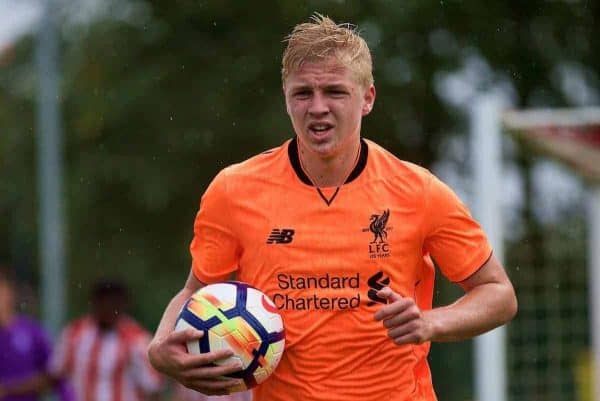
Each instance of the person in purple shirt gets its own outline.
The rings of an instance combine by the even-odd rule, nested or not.
[[[51,342],[46,332],[35,320],[18,314],[15,307],[16,284],[12,270],[0,264],[0,401],[37,401],[42,393],[50,384],[51,380],[47,374],[47,365],[51,350]],[[71,397],[67,388],[61,383],[56,387],[62,401],[70,401]]]

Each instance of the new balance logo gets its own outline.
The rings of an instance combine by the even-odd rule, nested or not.
[[[381,270],[368,279],[367,283],[370,288],[368,292],[368,297],[371,301],[366,304],[369,306],[371,306],[377,303],[387,304],[387,299],[383,298],[377,296],[377,292],[386,286],[390,284],[390,278],[385,276]]]
[[[294,229],[273,229],[270,234],[266,242],[268,244],[287,244],[292,242],[295,231]]]

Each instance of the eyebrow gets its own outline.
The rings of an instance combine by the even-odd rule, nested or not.
[[[329,90],[333,89],[344,90],[348,90],[348,87],[345,85],[341,83],[332,83],[334,84],[329,84],[325,86],[324,85],[324,89],[329,89]]]
[[[304,84],[300,84],[298,85],[293,85],[290,87],[290,91],[294,92],[298,91],[307,90],[312,90],[313,87],[310,85]]]
[[[321,88],[327,90],[338,89],[348,90],[347,86],[342,83],[330,83],[332,84],[327,84],[322,86]],[[304,90],[313,90],[314,86],[307,84],[300,84],[296,85],[291,85],[290,90],[294,92]]]

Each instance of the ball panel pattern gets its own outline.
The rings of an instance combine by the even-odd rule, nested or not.
[[[274,370],[282,356],[285,342],[283,322],[273,302],[260,291],[244,283],[236,282],[225,282],[204,287],[195,293],[183,308],[176,326],[177,330],[192,327],[206,332],[202,339],[188,343],[188,353],[203,353],[225,348],[229,348],[234,352],[233,356],[217,363],[222,364],[240,361],[243,367],[241,371],[233,373],[229,377],[241,378],[244,382],[239,386],[229,389],[233,392],[246,390],[253,387],[265,380]]]

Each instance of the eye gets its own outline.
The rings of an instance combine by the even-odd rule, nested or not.
[[[309,90],[298,90],[293,93],[293,97],[297,99],[306,99],[310,97],[311,93]]]
[[[328,92],[332,97],[337,98],[346,96],[348,92],[344,90],[340,89],[331,89],[333,90],[329,90]]]

